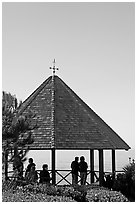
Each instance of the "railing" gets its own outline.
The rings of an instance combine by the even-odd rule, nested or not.
[[[62,185],[66,184],[68,185],[69,183],[69,185],[73,184],[71,182],[72,178],[71,174],[71,170],[55,170],[56,176],[56,185],[60,184],[60,186],[62,182]],[[93,172],[92,172],[94,176],[94,183],[98,184],[99,178],[99,171],[95,171]],[[88,186],[91,182],[90,181],[91,172],[89,169],[87,173],[87,178],[86,183]],[[8,178],[13,179],[15,178],[14,173],[13,171],[9,171],[8,174]],[[115,174],[116,176],[119,173],[123,173],[123,171],[116,171]],[[104,177],[107,173],[108,174],[112,175],[112,172],[104,172]],[[80,183],[81,179],[79,175],[78,178],[78,183]],[[40,171],[41,170],[37,170],[38,176],[39,178]],[[50,169],[49,171],[50,175],[52,175],[52,171]]]

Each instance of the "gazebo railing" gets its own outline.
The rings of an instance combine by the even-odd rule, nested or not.
[[[71,185],[70,181],[66,179],[71,173],[71,170],[56,170],[56,175],[60,176],[62,178],[55,184],[57,185],[63,181],[63,180],[66,181],[67,184]],[[67,174],[65,176],[60,173],[61,172],[67,172]]]
[[[67,184],[68,185],[72,185],[72,177],[70,177],[71,173],[71,170],[62,170],[58,169],[60,170],[55,170],[56,177],[56,181],[57,180],[55,185],[61,184],[61,182],[65,182],[61,185]],[[95,171],[91,172],[89,169],[87,173],[87,177],[86,184],[89,185],[90,185],[90,178],[92,172],[94,176],[94,183],[97,183],[99,180],[99,171]],[[9,171],[8,174],[8,178],[14,179],[15,178],[14,173],[14,171]],[[112,172],[104,172],[104,177],[107,174],[112,174]],[[80,175],[79,174],[78,179],[78,185],[81,181]],[[116,171],[115,174],[122,173],[124,172],[122,171]],[[49,172],[51,176],[52,179],[52,170],[49,170]],[[41,170],[37,170],[38,176],[39,178],[40,171]]]

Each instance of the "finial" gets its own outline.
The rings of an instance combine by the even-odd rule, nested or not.
[[[55,71],[60,69],[56,67],[55,64],[56,63],[55,58],[53,62],[53,67],[51,67],[49,68],[53,70],[53,77],[55,75]]]

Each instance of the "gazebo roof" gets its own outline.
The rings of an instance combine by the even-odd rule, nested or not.
[[[53,149],[51,148],[60,149],[109,149],[125,149],[127,150],[131,148],[100,118],[85,102],[84,102],[78,97],[74,91],[67,86],[58,76],[51,76],[43,82],[23,103],[20,109],[20,114],[27,113],[29,109],[33,110],[36,114],[37,121],[38,125],[38,129],[33,130],[32,134],[34,138],[34,142],[30,145],[30,149]]]

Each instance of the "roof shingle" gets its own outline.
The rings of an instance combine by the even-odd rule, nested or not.
[[[33,131],[34,143],[30,145],[30,149],[49,149],[53,148],[60,149],[124,149],[128,150],[130,147],[109,127],[94,111],[75,94],[73,90],[71,90],[58,76],[50,77],[46,80],[25,100],[20,109],[20,113],[26,113],[31,108],[36,114],[39,128]]]

